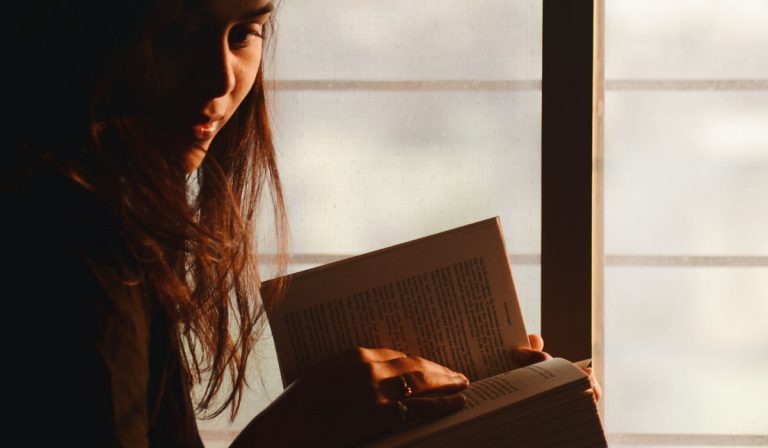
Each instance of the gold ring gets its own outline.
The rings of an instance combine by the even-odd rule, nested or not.
[[[402,394],[402,398],[407,398],[411,397],[414,393],[413,388],[409,385],[407,381],[403,375],[400,375],[399,378],[401,382]]]

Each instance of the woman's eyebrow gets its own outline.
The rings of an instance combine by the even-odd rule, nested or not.
[[[254,1],[257,5],[263,3],[263,6],[252,9],[247,9],[237,16],[237,20],[252,20],[261,17],[270,13],[275,9],[273,1],[263,2],[260,1],[256,2]],[[190,11],[197,15],[210,19],[223,18],[227,16],[225,11],[218,10],[210,5],[192,1],[194,2],[190,7]]]
[[[271,1],[263,6],[255,10],[247,11],[240,17],[244,20],[250,19],[257,18],[272,12],[274,9],[274,3]]]

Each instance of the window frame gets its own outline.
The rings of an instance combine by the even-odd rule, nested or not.
[[[582,63],[589,62],[592,71],[590,127],[591,131],[591,143],[589,153],[580,133],[578,143],[578,164],[573,160],[570,169],[581,172],[589,162],[588,172],[574,174],[575,189],[579,192],[578,201],[584,198],[583,185],[587,176],[591,177],[591,198],[589,213],[591,220],[589,240],[591,249],[591,257],[588,261],[584,253],[565,255],[582,259],[581,276],[575,280],[583,292],[588,276],[590,283],[591,316],[589,341],[595,376],[604,385],[604,266],[727,266],[731,267],[766,266],[768,256],[622,255],[604,253],[604,107],[606,90],[667,90],[677,92],[691,90],[766,91],[768,81],[764,79],[670,79],[666,80],[656,79],[605,79],[605,0],[574,1],[560,0],[544,1],[544,49],[542,57],[545,65],[548,57],[554,56],[546,50],[547,24],[552,25],[550,19],[566,11],[555,12],[547,9],[547,3],[551,7],[566,8],[565,3],[579,4],[579,20],[586,20],[586,10],[591,3],[592,18],[589,32],[582,27],[569,28],[564,24],[561,39],[572,39],[580,44],[562,43],[582,58]],[[610,445],[637,446],[765,446],[768,436],[763,434],[720,434],[622,433],[605,432]],[[563,283],[571,279],[567,274],[559,275],[556,265],[545,266],[544,239],[545,227],[542,231],[542,329],[546,328],[544,314],[545,282]],[[565,347],[575,346],[582,351],[587,344],[584,327],[588,324],[581,314],[576,314],[572,324],[577,330],[568,335],[552,328],[555,338],[571,337],[575,340]],[[561,296],[547,297],[550,314],[567,308],[565,293],[561,291]],[[581,100],[579,113],[585,113],[584,94],[570,96],[563,91],[563,101]],[[585,205],[577,224],[581,230],[587,210]],[[546,71],[543,75],[542,96],[554,93],[545,89]],[[542,209],[556,205],[542,197]],[[553,214],[553,218],[567,223],[568,216]],[[601,417],[605,419],[604,400],[599,405]],[[572,233],[572,238],[586,238],[583,229],[581,234]],[[587,54],[586,39],[591,39],[591,53]],[[585,88],[586,81],[582,79],[576,89]],[[590,267],[590,275],[583,274],[583,267]],[[543,119],[542,140],[546,136]],[[567,200],[568,196],[564,195],[556,200]],[[551,347],[549,338],[545,336],[546,344]],[[542,177],[542,188],[548,183]],[[560,319],[568,319],[566,312]],[[560,132],[556,128],[550,127],[553,132]],[[545,269],[550,272],[545,280]],[[560,231],[567,232],[565,225]],[[552,231],[557,226],[550,224]]]
[[[548,0],[543,2],[542,73],[542,167],[541,292],[541,328],[548,352],[574,361],[593,357],[592,330],[592,310],[593,285],[601,284],[593,279],[593,139],[594,69],[593,64],[596,3],[591,0]]]
[[[604,47],[603,39],[605,0],[543,0],[542,18],[541,145],[541,330],[549,353],[572,360],[594,358],[595,374],[602,381],[603,331],[603,268],[605,260],[603,238],[603,161]],[[759,445],[766,441],[763,435],[652,434],[607,434],[611,443],[630,445]],[[466,85],[443,81],[437,83],[413,82],[386,83],[358,81],[329,83],[324,80],[316,82],[282,80],[271,86],[277,90],[412,89],[456,89]],[[680,88],[701,87],[691,81],[683,84],[619,80],[609,82],[607,87]],[[733,82],[745,89],[765,90],[765,81],[739,80]],[[510,88],[507,83],[479,83],[470,88],[503,89]],[[765,259],[751,259],[742,262],[764,265]],[[608,256],[608,263],[615,264],[624,260]],[[710,89],[728,81],[717,84],[701,84]],[[332,257],[313,262],[328,262],[339,257]],[[637,260],[625,260],[627,264],[636,265]],[[237,435],[233,430],[226,437]]]

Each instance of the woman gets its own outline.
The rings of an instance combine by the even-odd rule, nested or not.
[[[10,58],[15,64],[9,103],[18,118],[11,125],[13,152],[3,176],[9,289],[19,296],[6,300],[6,314],[24,321],[18,330],[7,325],[4,350],[14,366],[4,384],[11,386],[7,403],[15,409],[12,429],[24,433],[30,445],[125,446],[202,446],[195,424],[195,411],[214,416],[228,408],[234,417],[245,385],[246,363],[263,321],[263,307],[254,302],[259,281],[251,235],[259,223],[258,200],[269,191],[280,231],[284,228],[285,217],[265,103],[261,59],[274,5],[266,0],[88,1],[76,2],[51,1],[21,6],[11,14],[16,38]],[[387,349],[358,349],[326,362],[300,378],[244,429],[232,446],[350,445],[377,435],[401,422],[400,400],[412,414],[435,416],[461,409],[467,378],[440,365]],[[534,339],[533,349],[518,352],[529,363],[545,358],[540,339]],[[193,407],[190,385],[204,383],[204,392]],[[273,304],[277,297],[263,297],[264,307]]]

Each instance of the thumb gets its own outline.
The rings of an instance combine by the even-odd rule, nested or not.
[[[528,337],[529,343],[532,350],[538,351],[542,351],[544,347],[544,341],[542,337],[540,335],[536,334],[529,334]]]

